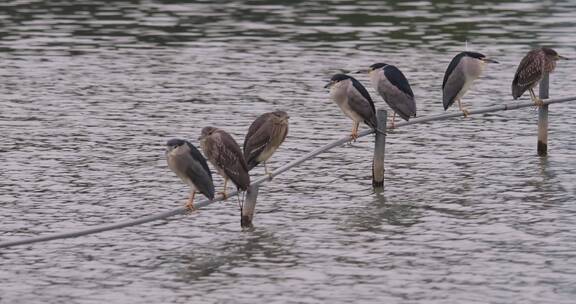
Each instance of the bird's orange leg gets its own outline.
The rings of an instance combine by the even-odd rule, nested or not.
[[[268,179],[271,181],[273,177],[272,178],[272,173],[268,171],[267,167],[266,162],[262,162],[264,163],[265,174],[268,175]]]
[[[358,139],[358,134],[359,122],[355,122],[354,120],[353,125],[352,132],[350,138],[351,136],[351,141],[356,141],[357,137]]]
[[[470,114],[470,112],[466,109],[464,108],[460,99],[458,99],[457,102],[458,102],[459,108],[462,112],[464,116],[464,117],[468,117]]]
[[[543,100],[536,96],[533,90],[533,88],[530,88],[529,90],[533,103],[534,101],[535,106],[540,107],[544,105],[544,104]]]
[[[225,176],[224,181],[224,183],[223,192],[220,192],[220,195],[221,193],[223,199],[227,199],[227,184],[228,180]]]
[[[393,112],[392,122],[390,128],[393,129],[395,128],[395,120],[396,112]]]
[[[189,199],[185,205],[185,208],[190,212],[191,212],[196,210],[193,203],[194,203],[194,199],[196,191],[192,191],[190,195]]]

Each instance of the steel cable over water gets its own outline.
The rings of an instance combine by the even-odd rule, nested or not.
[[[73,232],[58,233],[35,237],[11,241],[0,242],[0,248],[5,248],[20,245],[30,244],[52,240],[70,238],[112,230],[138,225],[186,213],[187,209],[182,207],[161,213],[115,223],[94,226],[86,229]],[[272,177],[276,176],[287,171],[292,168],[299,165],[307,160],[350,141],[350,137],[345,137],[328,144],[310,152],[293,161],[286,164],[278,168],[271,173]],[[527,102],[516,102],[508,104],[503,104],[469,111],[470,116],[475,115],[531,107],[535,105],[531,100]],[[411,119],[410,121],[400,122],[395,124],[395,128],[416,124],[425,123],[456,118],[464,116],[462,112],[453,112],[455,113],[443,114]],[[223,200],[222,196],[218,196],[212,201],[208,200],[204,200],[194,204],[195,209],[199,209],[217,202]],[[567,97],[558,99],[544,100],[545,105],[575,101],[576,97]],[[267,175],[252,182],[252,185],[259,185],[270,180]],[[373,133],[373,130],[366,130],[359,133],[359,137],[363,137]],[[227,195],[231,197],[237,194],[236,190]]]

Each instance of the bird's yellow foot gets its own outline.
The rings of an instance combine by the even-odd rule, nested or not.
[[[272,173],[266,173],[267,177],[268,175],[268,180],[271,181],[272,181],[273,177]]]
[[[219,193],[222,197],[223,201],[224,200],[228,198],[228,196],[226,192],[219,192]]]
[[[470,112],[466,109],[462,109],[462,112],[465,118],[469,116],[470,116]]]
[[[359,133],[352,133],[350,136],[350,143],[355,142],[356,142],[357,138],[359,137],[358,134]]]
[[[187,201],[186,205],[185,203],[185,207],[186,209],[188,214],[193,212],[197,210],[195,208],[192,201]]]
[[[538,98],[537,98],[533,100],[536,107],[539,107],[544,106],[544,101],[542,99]]]

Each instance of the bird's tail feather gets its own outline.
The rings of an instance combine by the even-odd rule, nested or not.
[[[384,135],[386,135],[386,131],[384,130],[379,129],[377,125],[377,119],[375,116],[374,119],[371,121],[365,121],[366,124],[372,129],[376,132],[380,133]]]

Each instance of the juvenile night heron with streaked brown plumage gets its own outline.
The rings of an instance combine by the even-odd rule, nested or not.
[[[343,74],[335,74],[331,79],[329,83],[325,85],[325,88],[330,88],[330,95],[332,99],[340,108],[344,114],[353,120],[352,132],[350,136],[352,140],[356,140],[358,137],[358,130],[360,122],[363,122],[376,131],[377,127],[377,121],[374,104],[367,90],[361,83],[351,76]]]
[[[407,79],[401,71],[395,66],[384,63],[375,63],[369,67],[369,69],[356,71],[356,73],[368,73],[373,87],[393,111],[393,113],[391,128],[394,128],[396,113],[404,120],[408,121],[410,117],[416,117],[416,105],[413,92]]]
[[[204,127],[199,138],[201,148],[209,162],[215,167],[217,171],[224,179],[224,185],[222,194],[225,199],[227,196],[227,183],[229,179],[234,183],[239,191],[246,191],[250,184],[250,177],[248,173],[248,168],[241,150],[239,146],[232,136],[223,130],[213,127]]]
[[[202,193],[210,200],[214,200],[214,187],[211,172],[205,159],[197,148],[187,141],[180,139],[172,139],[167,142],[167,149],[166,154],[168,166],[182,181],[190,186],[191,190],[189,199],[185,207],[190,210],[194,209],[193,203],[196,192]]]
[[[532,100],[536,106],[542,106],[544,101],[537,97],[533,90],[534,88],[541,80],[546,73],[552,73],[556,66],[556,62],[560,59],[568,60],[568,58],[561,56],[554,50],[550,48],[543,47],[529,51],[521,61],[516,71],[512,85],[512,95],[514,99],[518,99],[527,89],[529,92]]]
[[[266,162],[280,146],[286,138],[288,131],[288,121],[289,117],[287,113],[281,110],[277,111],[265,113],[258,117],[250,126],[244,141],[243,150],[248,169],[251,170],[260,163],[264,164],[265,173],[271,178],[271,174],[268,170]]]
[[[447,110],[457,100],[459,108],[462,111],[465,117],[469,115],[469,111],[464,108],[462,104],[461,99],[466,93],[472,85],[474,80],[480,77],[487,63],[499,63],[496,61],[491,59],[480,53],[464,51],[460,53],[453,58],[448,67],[445,73],[442,86],[443,96],[443,102],[444,110]]]

